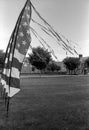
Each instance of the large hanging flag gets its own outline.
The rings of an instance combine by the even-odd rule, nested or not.
[[[14,95],[20,91],[20,74],[23,61],[24,58],[26,54],[28,49],[31,42],[30,29],[31,12],[31,4],[30,0],[27,0],[24,7],[23,8],[19,16],[13,32],[9,41],[9,43],[6,51],[5,62],[4,68],[2,73],[2,77],[1,81],[3,88],[4,95],[5,99],[9,99],[9,98],[14,96]]]

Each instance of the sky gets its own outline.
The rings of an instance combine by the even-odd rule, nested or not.
[[[51,25],[59,32],[63,34],[66,38],[75,42],[79,45],[80,48],[79,53],[83,54],[83,56],[89,56],[89,0],[31,0],[31,1],[35,7],[44,19]],[[0,49],[1,49],[5,50],[7,46],[10,36],[13,30],[18,17],[26,1],[27,0],[0,0]],[[56,53],[59,59],[60,60],[61,60],[66,56],[65,53],[57,50],[58,49],[56,45],[55,46]],[[34,44],[33,42],[32,44]]]

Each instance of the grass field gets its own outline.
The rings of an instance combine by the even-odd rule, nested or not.
[[[22,77],[21,80],[21,91],[11,99],[10,103],[10,107],[9,116],[7,119],[4,103],[0,97],[0,130],[89,130],[89,76],[58,76],[56,77]]]

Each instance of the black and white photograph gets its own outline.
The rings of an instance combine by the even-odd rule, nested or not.
[[[0,0],[0,130],[89,130],[89,0]]]

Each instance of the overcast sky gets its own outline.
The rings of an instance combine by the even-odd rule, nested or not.
[[[39,12],[44,18],[50,24],[58,31],[60,32],[69,39],[73,41],[78,43],[81,48],[80,53],[81,53],[85,56],[88,56],[89,54],[89,0],[31,0],[33,4]],[[27,0],[0,0],[0,49],[5,49],[7,45],[11,34],[17,20],[18,16],[26,1]],[[60,53],[62,58],[62,53],[58,52]]]

